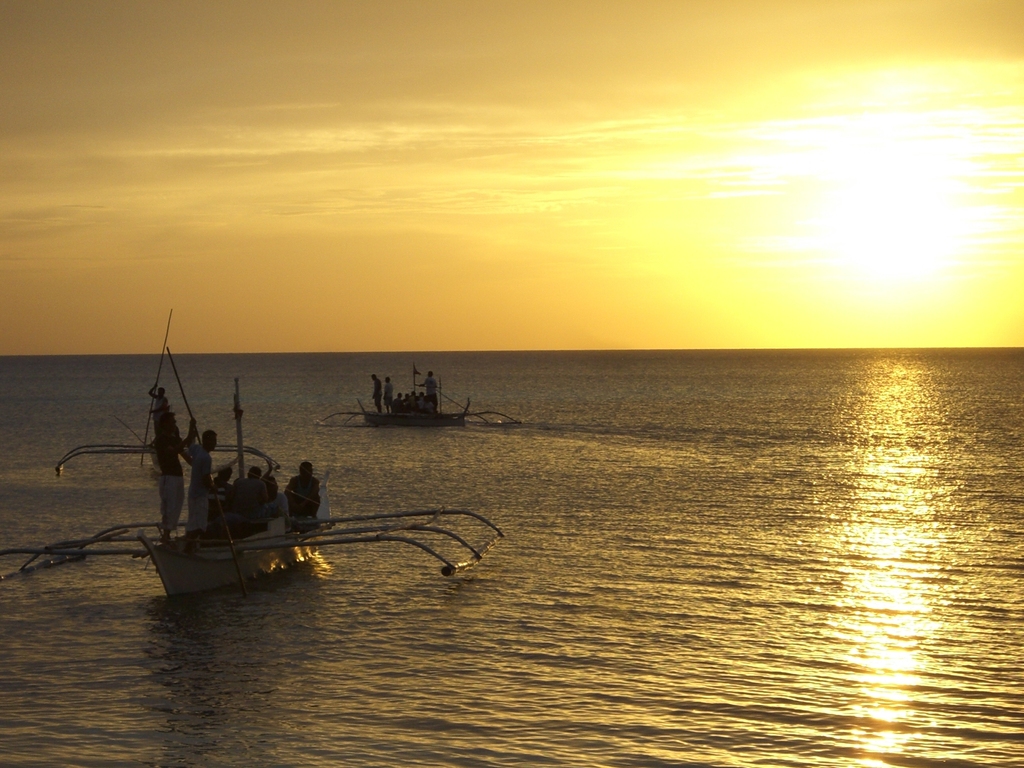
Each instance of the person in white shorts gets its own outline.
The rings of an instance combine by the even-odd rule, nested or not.
[[[195,420],[191,420],[189,432],[185,439],[181,439],[173,412],[168,412],[163,415],[156,436],[152,443],[161,473],[158,483],[161,513],[160,534],[162,543],[168,543],[171,535],[177,527],[185,496],[182,466],[178,457],[185,457],[187,461],[191,461],[184,450],[193,443],[197,436]]]

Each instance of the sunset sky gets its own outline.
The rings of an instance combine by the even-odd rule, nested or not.
[[[158,352],[170,308],[175,352],[941,346],[1024,346],[1024,3],[929,0],[590,2],[65,3],[0,2],[0,354]]]

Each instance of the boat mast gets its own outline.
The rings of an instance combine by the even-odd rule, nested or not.
[[[239,378],[235,377],[234,410],[236,425],[238,477],[241,478],[245,477],[244,449],[243,444],[242,419],[242,411],[240,407]]]

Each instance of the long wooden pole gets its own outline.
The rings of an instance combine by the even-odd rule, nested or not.
[[[215,500],[220,513],[221,519],[235,566],[237,575],[239,580],[239,584],[244,597],[247,597],[247,591],[235,548],[232,536],[228,522],[219,498],[215,493]]]
[[[171,363],[179,388],[183,401],[191,419],[194,420],[194,416],[191,411],[183,388],[182,383],[172,356],[169,347],[166,350],[168,358]]]
[[[232,537],[230,531],[229,525],[220,502],[215,493],[215,500],[223,522],[226,534],[239,582],[243,595],[247,597],[247,591]],[[175,364],[170,349],[167,347],[167,355],[175,375],[183,401],[189,414],[191,420],[194,420],[194,416],[191,411]]]
[[[161,355],[155,382],[153,388],[158,386],[162,368],[162,364],[169,334],[169,330],[173,313],[173,307],[169,313],[163,344],[161,350]],[[147,417],[147,421],[143,446],[148,442],[148,434],[150,422],[152,421],[152,411],[155,398],[151,398],[150,411]],[[144,464],[145,452],[140,457],[140,466]]]
[[[236,435],[237,457],[239,471],[238,478],[245,477],[245,469],[242,423],[242,412],[240,404],[239,378],[235,377],[234,410],[236,426]]]

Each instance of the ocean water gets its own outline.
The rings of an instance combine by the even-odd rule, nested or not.
[[[233,379],[240,378],[247,442],[273,455],[290,476],[304,458],[331,475],[332,510],[347,514],[440,506],[470,508],[491,518],[507,534],[478,567],[449,580],[424,553],[393,543],[340,548],[253,583],[247,599],[235,588],[169,599],[145,560],[95,558],[0,581],[0,763],[12,766],[336,766],[1020,766],[1024,752],[1024,350],[924,351],[454,353],[176,356],[175,360],[199,424],[231,439]],[[154,475],[134,457],[83,457],[69,462],[60,478],[52,468],[66,450],[83,443],[131,443],[143,428],[157,356],[0,358],[0,548],[33,545],[159,517]],[[413,366],[439,374],[446,394],[525,423],[440,430],[316,426],[317,418],[370,401],[370,373],[390,375],[404,392]],[[167,363],[161,374],[176,412],[185,408]],[[1,558],[0,573],[15,571],[23,560]]]

